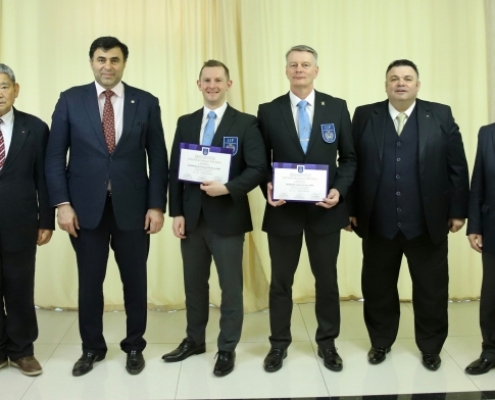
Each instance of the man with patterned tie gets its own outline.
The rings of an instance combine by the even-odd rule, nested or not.
[[[54,111],[46,159],[46,173],[51,203],[57,207],[59,227],[68,232],[77,257],[79,284],[79,322],[83,354],[73,367],[73,376],[80,376],[92,370],[94,363],[105,358],[107,347],[102,333],[103,285],[110,245],[114,252],[122,280],[127,321],[127,336],[121,343],[122,350],[127,353],[126,369],[131,374],[139,374],[146,365],[142,353],[146,345],[144,338],[147,313],[147,278],[146,267],[149,245],[149,235],[159,232],[163,224],[163,214],[166,206],[167,168],[167,157],[158,99],[150,94],[127,85],[121,81],[128,56],[128,47],[114,37],[100,37],[91,44],[89,55],[95,82],[68,90],[62,93]]]
[[[340,324],[339,294],[336,267],[340,241],[340,230],[349,222],[344,198],[354,176],[356,163],[350,128],[350,117],[345,101],[314,90],[314,79],[318,76],[317,52],[309,46],[302,45],[291,48],[286,55],[286,75],[290,83],[290,92],[270,102],[259,106],[258,118],[265,143],[267,163],[278,162],[304,164],[322,164],[328,166],[328,195],[317,202],[287,202],[282,199],[273,200],[272,170],[267,173],[262,188],[267,200],[262,229],[268,233],[268,239],[272,270],[269,300],[271,334],[270,338],[271,348],[264,361],[264,371],[273,372],[281,368],[291,341],[290,323],[293,306],[292,299],[292,286],[295,272],[297,268],[304,234],[311,267],[315,279],[316,299],[315,310],[318,323],[316,338],[318,353],[327,368],[333,371],[341,371],[344,365],[335,345],[335,339],[339,336]]]
[[[197,85],[203,96],[204,108],[179,118],[171,155],[170,174],[170,215],[173,219],[173,234],[181,240],[181,249],[183,260],[187,315],[187,336],[177,349],[163,356],[166,362],[182,361],[191,355],[205,353],[205,332],[209,310],[209,293],[208,282],[212,257],[216,266],[222,291],[220,329],[217,358],[213,371],[215,376],[224,376],[233,371],[236,357],[235,349],[240,339],[243,319],[243,274],[242,269],[243,247],[245,233],[253,230],[247,194],[262,181],[266,173],[263,142],[255,117],[235,110],[226,101],[226,95],[232,84],[227,67],[220,61],[208,60],[201,69]],[[219,147],[229,147],[233,149],[228,183],[211,180],[195,184],[179,180],[180,148],[181,143]]]
[[[468,190],[468,170],[461,135],[448,106],[416,99],[420,86],[418,68],[410,60],[396,60],[387,67],[385,87],[388,100],[356,108],[352,128],[358,163],[356,178],[347,200],[351,217],[352,227],[363,240],[362,290],[364,298],[364,317],[372,345],[367,357],[371,364],[378,364],[384,361],[396,338],[399,324],[400,310],[397,283],[402,256],[406,255],[413,285],[413,301],[416,342],[422,354],[422,363],[427,369],[436,371],[442,363],[439,354],[447,336],[448,326],[447,310],[448,292],[447,233],[461,230],[467,214]]]
[[[19,368],[22,373],[29,376],[39,375],[43,369],[34,356],[33,343],[39,335],[34,304],[35,262],[36,246],[49,243],[54,227],[54,210],[50,205],[44,172],[44,164],[46,145],[49,134],[48,126],[37,117],[17,110],[12,106],[19,93],[19,85],[11,68],[4,64],[0,64],[0,246],[0,368],[6,367],[10,361],[10,365]]]

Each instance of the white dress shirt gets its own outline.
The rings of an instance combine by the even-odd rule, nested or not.
[[[400,112],[389,102],[388,105],[389,113],[394,123],[395,128],[397,131],[398,125],[397,117]],[[404,122],[404,128],[410,116],[413,111],[416,104],[415,100],[414,103],[406,110],[403,112],[406,114],[406,118]]]
[[[212,110],[205,106],[204,107],[202,122],[201,126],[200,137],[199,143],[201,144],[203,139],[204,132],[208,119],[208,114],[210,111],[214,111],[216,115],[215,121],[215,127],[214,131],[216,134],[216,131],[222,119],[227,107],[227,103],[226,101],[223,105],[214,110]]]
[[[115,94],[115,95],[111,97],[111,101],[113,108],[114,112],[115,126],[115,144],[117,144],[122,135],[123,127],[123,119],[124,97],[124,86],[121,80],[115,87],[111,89]],[[102,119],[105,100],[105,96],[104,92],[107,90],[95,81],[95,85],[97,90],[98,100],[100,115]]]
[[[311,126],[313,121],[314,111],[315,96],[315,92],[313,89],[310,94],[304,99],[299,98],[294,94],[290,91],[289,93],[293,117],[297,133],[299,136],[298,127],[298,109],[297,104],[302,100],[307,101],[306,111],[308,115]]]
[[[5,157],[7,158],[8,153],[10,146],[12,138],[14,122],[14,118],[13,107],[7,113],[0,117],[2,121],[0,125],[0,130],[2,133],[4,141]]]

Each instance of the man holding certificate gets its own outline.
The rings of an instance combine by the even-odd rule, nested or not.
[[[340,241],[340,230],[348,224],[348,214],[343,199],[354,177],[356,162],[351,133],[350,117],[345,101],[313,90],[313,84],[318,72],[316,51],[308,46],[295,46],[286,53],[286,75],[290,83],[290,92],[268,103],[259,106],[258,117],[265,143],[267,160],[272,166],[262,186],[267,200],[263,224],[263,229],[268,235],[272,272],[270,290],[270,305],[271,349],[264,361],[264,369],[269,373],[280,369],[291,341],[290,324],[292,308],[292,284],[298,264],[304,234],[312,271],[316,281],[316,303],[315,307],[318,324],[316,335],[319,356],[323,358],[325,367],[333,371],[340,371],[344,366],[335,346],[335,339],[339,336],[340,322],[339,295],[336,266]]]
[[[220,327],[217,360],[213,371],[216,376],[225,376],[234,369],[236,346],[240,339],[243,319],[243,279],[242,266],[244,235],[253,228],[247,194],[263,181],[267,171],[263,141],[255,117],[239,112],[226,103],[226,95],[232,84],[227,67],[219,61],[209,59],[202,67],[197,85],[204,98],[204,107],[197,111],[179,118],[172,151],[170,170],[170,214],[173,218],[173,231],[175,236],[181,239],[181,250],[183,258],[187,316],[187,336],[176,350],[164,355],[163,359],[168,362],[181,361],[192,355],[205,353],[205,332],[209,310],[209,289],[208,282],[212,257],[217,268],[222,295]]]

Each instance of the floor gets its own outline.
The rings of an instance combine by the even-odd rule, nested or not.
[[[109,350],[105,360],[95,365],[95,369],[86,376],[76,378],[71,375],[72,366],[80,355],[80,342],[78,330],[77,312],[38,310],[40,336],[35,345],[36,356],[45,368],[43,374],[35,378],[23,376],[17,369],[10,367],[0,370],[0,399],[50,399],[204,399],[303,398],[396,400],[471,399],[495,399],[495,369],[483,376],[469,376],[463,372],[464,367],[479,356],[481,341],[478,324],[479,302],[449,303],[450,332],[442,354],[442,367],[434,373],[421,366],[420,355],[414,343],[412,305],[408,303],[401,304],[401,322],[398,338],[384,363],[374,366],[369,364],[366,359],[369,343],[362,316],[362,302],[341,302],[342,326],[337,345],[344,362],[344,371],[337,373],[327,370],[316,354],[314,304],[294,305],[292,321],[293,342],[289,349],[289,354],[281,371],[270,374],[263,371],[262,361],[269,349],[267,338],[269,334],[268,313],[264,311],[246,315],[242,337],[237,349],[237,361],[235,371],[222,379],[212,375],[218,330],[219,310],[210,308],[210,321],[207,331],[207,352],[178,363],[163,363],[160,356],[176,347],[184,337],[185,312],[149,312],[145,355],[147,366],[140,375],[131,376],[124,370],[125,354],[120,351],[119,344],[124,332],[125,316],[124,312],[110,312],[104,314],[104,328]]]

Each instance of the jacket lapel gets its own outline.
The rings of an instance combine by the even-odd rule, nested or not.
[[[122,134],[118,142],[114,151],[117,151],[119,147],[122,147],[129,135],[135,118],[136,112],[138,108],[139,100],[136,95],[136,90],[124,83],[124,96],[123,119],[123,123]]]
[[[86,93],[82,96],[88,113],[89,119],[94,129],[95,134],[97,139],[105,151],[108,152],[106,143],[104,138],[102,125],[98,102],[96,87],[94,83],[90,83],[87,87]]]
[[[376,109],[374,111],[371,117],[371,124],[374,135],[380,162],[381,164],[383,157],[385,132],[387,120],[390,116],[388,109],[388,100],[386,100]]]
[[[291,106],[289,93],[288,93],[280,99],[279,104],[280,110],[282,117],[283,123],[281,120],[280,124],[284,123],[286,126],[286,130],[287,130],[286,134],[294,143],[301,152],[303,152],[297,132],[295,125]]]
[[[223,147],[223,138],[229,131],[233,124],[235,120],[235,115],[236,113],[234,109],[228,105],[226,110],[222,118],[221,122],[216,131],[212,141],[212,146]]]
[[[426,165],[425,161],[426,155],[426,150],[428,139],[430,136],[431,121],[432,119],[429,105],[421,100],[417,99],[416,102],[418,123],[419,157],[420,168]]]
[[[11,141],[4,165],[0,172],[0,175],[3,175],[5,171],[7,171],[14,161],[19,152],[22,148],[24,144],[26,139],[30,133],[30,131],[25,125],[25,121],[22,115],[14,109],[14,124],[13,128]]]

